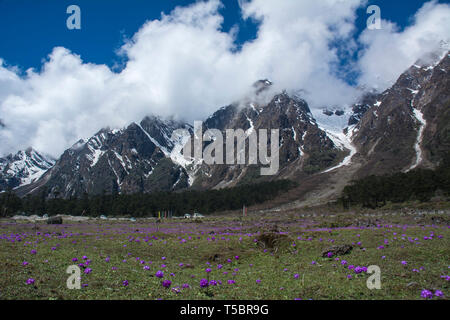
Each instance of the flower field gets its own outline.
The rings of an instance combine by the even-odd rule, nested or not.
[[[236,217],[213,217],[200,220],[187,220],[175,219],[159,221],[151,219],[133,221],[114,221],[95,219],[82,222],[64,221],[63,225],[48,225],[44,223],[26,223],[5,219],[0,221],[0,299],[163,299],[202,300],[206,299],[237,300],[354,299],[404,299],[437,300],[449,297],[450,263],[450,230],[448,214],[432,215],[399,214],[320,215],[291,213],[260,216]],[[369,266],[379,266],[381,273],[381,288],[370,290],[367,285]],[[69,289],[66,282],[71,275],[65,271],[72,265],[77,266],[81,273],[80,289]],[[328,248],[342,245],[351,247],[350,252],[340,253]]]

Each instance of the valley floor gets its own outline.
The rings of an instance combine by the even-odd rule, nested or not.
[[[42,222],[32,223],[3,219],[0,224],[0,299],[181,299],[186,300],[209,299],[277,299],[285,300],[304,299],[427,299],[446,299],[450,294],[450,216],[448,212],[432,214],[355,214],[307,215],[299,213],[280,213],[263,216],[208,218],[200,220],[163,220],[113,221],[92,219],[88,221],[66,221],[61,225],[47,225]],[[81,289],[67,289],[67,280],[71,275],[65,272],[70,265],[78,265],[81,272]],[[381,289],[369,290],[366,283],[369,277],[366,267],[379,266],[381,273]],[[349,245],[354,248],[347,254],[326,256],[329,249],[336,245]]]

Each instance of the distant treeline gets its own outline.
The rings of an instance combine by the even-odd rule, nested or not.
[[[383,206],[388,202],[395,203],[400,203],[408,201],[417,201],[426,202],[431,200],[431,198],[440,193],[444,197],[450,196],[450,158],[448,155],[436,170],[417,169],[404,173],[396,173],[391,175],[379,176],[369,176],[360,180],[355,181],[350,185],[345,187],[340,201],[346,209],[352,205],[361,205],[367,208],[375,208]]]
[[[162,192],[147,194],[117,195],[101,195],[91,196],[84,194],[81,198],[71,199],[46,199],[44,189],[41,196],[28,196],[24,198],[19,198],[11,191],[0,194],[0,216],[9,216],[20,213],[41,215],[45,213],[50,216],[60,214],[94,216],[104,215],[109,216],[131,216],[136,217],[157,216],[159,211],[171,211],[173,216],[196,212],[206,214],[221,211],[241,209],[244,205],[248,206],[264,202],[272,199],[294,187],[297,183],[287,180],[279,180],[249,185],[243,185],[219,190],[172,192]]]

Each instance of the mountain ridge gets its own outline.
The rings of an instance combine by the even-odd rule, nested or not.
[[[336,183],[340,186],[326,197],[331,198],[338,193],[342,182],[372,174],[382,174],[407,170],[417,167],[433,167],[438,164],[449,143],[447,136],[448,103],[450,90],[448,80],[449,58],[448,51],[438,63],[428,64],[418,62],[403,73],[392,87],[379,94],[368,90],[351,108],[339,108],[331,115],[324,112],[316,120],[317,110],[313,113],[304,99],[286,92],[275,93],[269,102],[258,102],[257,96],[263,92],[268,92],[272,84],[269,80],[260,80],[254,84],[255,96],[221,108],[215,112],[203,122],[204,129],[217,129],[223,132],[227,129],[241,129],[245,131],[264,129],[280,129],[280,169],[277,175],[272,177],[262,177],[257,174],[260,165],[211,165],[184,158],[180,152],[187,140],[172,139],[171,134],[178,129],[185,129],[193,134],[193,127],[186,123],[150,116],[121,129],[103,129],[89,139],[79,141],[66,151],[46,173],[26,186],[20,186],[16,192],[22,196],[44,191],[48,197],[78,197],[84,194],[153,192],[158,191],[174,191],[191,188],[196,189],[217,189],[248,183],[277,179],[291,179],[297,181],[322,181],[319,186],[333,180],[333,176],[343,175]],[[326,121],[333,117],[339,117],[338,122],[346,125],[343,130],[330,127]],[[316,179],[320,174],[330,178]],[[309,192],[305,190],[298,197],[302,197]]]

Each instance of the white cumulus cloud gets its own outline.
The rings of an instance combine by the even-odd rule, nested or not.
[[[450,6],[447,4],[439,4],[435,0],[424,4],[422,8],[415,14],[413,23],[402,31],[400,31],[398,26],[392,22],[386,21],[382,21],[382,29],[377,31],[365,30],[360,38],[361,43],[365,45],[365,50],[361,51],[361,56],[358,63],[361,74],[359,81],[361,85],[372,87],[383,90],[392,85],[405,70],[432,51],[440,50],[441,41],[448,42],[450,35]]]

